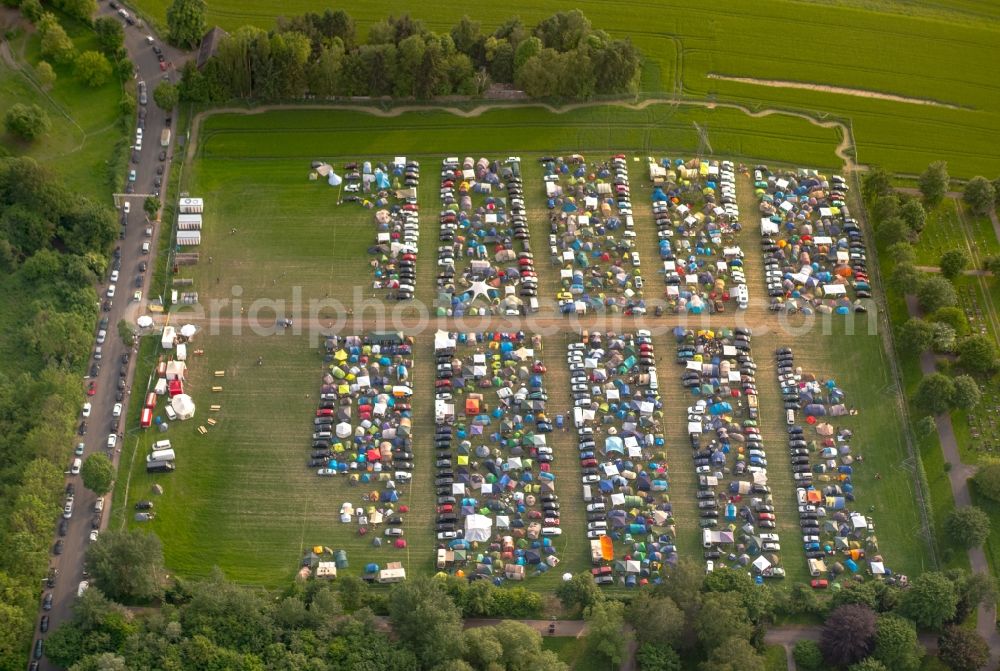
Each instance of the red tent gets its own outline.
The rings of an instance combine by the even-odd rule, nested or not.
[[[169,394],[171,398],[172,397],[184,393],[182,380],[176,379],[168,383]]]
[[[367,452],[366,457],[369,462],[373,462],[380,461],[381,457],[381,453],[376,449],[369,449]]]

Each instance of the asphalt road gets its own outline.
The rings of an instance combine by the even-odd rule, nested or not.
[[[138,22],[129,26],[110,4],[101,0],[97,16],[116,16],[125,26],[125,46],[136,68],[136,78],[125,85],[132,88],[138,102],[138,81],[145,81],[148,99],[145,110],[142,148],[135,163],[130,160],[128,170],[136,170],[135,195],[129,196],[130,206],[124,238],[118,241],[121,253],[119,277],[110,311],[101,310],[101,317],[108,317],[108,335],[103,347],[100,372],[97,377],[81,380],[85,391],[92,381],[96,383],[96,393],[86,399],[92,404],[87,433],[73,442],[85,442],[84,458],[90,454],[106,450],[114,405],[117,401],[119,379],[124,379],[126,391],[131,389],[135,364],[134,353],[118,338],[117,323],[123,318],[133,322],[143,304],[132,301],[133,293],[140,288],[145,302],[154,263],[159,230],[155,222],[147,222],[143,208],[144,194],[165,193],[173,146],[166,148],[167,155],[164,162],[159,161],[161,132],[167,115],[153,103],[153,88],[167,76],[175,82],[180,76],[172,64],[164,72],[153,49],[154,45],[162,49],[167,63],[179,65],[187,56],[157,39],[152,44],[146,39],[150,32]],[[63,543],[63,553],[51,556],[50,566],[59,571],[55,587],[43,590],[43,600],[49,592],[54,596],[51,611],[40,611],[31,652],[38,637],[46,637],[39,630],[41,616],[48,615],[50,619],[49,633],[72,615],[72,605],[83,576],[83,557],[89,542],[96,496],[82,485],[81,478],[67,473],[67,483],[73,483],[75,490],[74,508]],[[100,530],[106,528],[111,506],[111,493],[105,497],[104,512],[100,520]],[[142,275],[142,287],[135,286],[139,265],[144,260],[150,268]],[[107,276],[97,288],[103,306],[109,282]],[[162,185],[158,188],[154,186],[158,168],[163,165]],[[58,669],[43,656],[39,669]],[[130,354],[124,377],[120,371],[124,353]],[[140,248],[145,241],[151,244],[150,252],[144,255]],[[124,411],[128,408],[128,394],[123,391]],[[153,228],[151,237],[144,235],[147,225]],[[111,455],[117,466],[118,454],[115,450]],[[127,418],[119,419],[122,428]],[[118,447],[124,441],[119,436]]]

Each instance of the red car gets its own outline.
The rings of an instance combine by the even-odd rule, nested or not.
[[[446,513],[453,512],[453,504],[445,504],[437,507],[437,513]]]
[[[775,517],[772,513],[762,512],[757,515],[760,520],[765,520],[774,521]]]
[[[329,408],[321,408],[316,411],[316,417],[327,416],[332,416],[334,413],[333,409]]]
[[[581,467],[596,467],[598,463],[595,457],[581,460]]]
[[[815,589],[823,589],[827,588],[829,584],[827,579],[815,579],[810,582],[811,587]]]
[[[86,392],[88,396],[92,396],[96,395],[97,387],[95,382],[90,382]]]

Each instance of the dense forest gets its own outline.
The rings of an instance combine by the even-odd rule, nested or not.
[[[478,96],[494,83],[511,85],[532,97],[587,98],[598,95],[634,93],[638,87],[642,56],[628,39],[615,39],[593,26],[580,10],[557,13],[530,29],[514,16],[490,34],[483,34],[479,23],[465,16],[447,34],[437,34],[406,14],[372,25],[365,43],[358,43],[354,21],[344,10],[326,10],[323,14],[311,13],[289,19],[280,19],[270,32],[248,25],[221,39],[212,58],[199,70],[189,63],[183,71],[181,98],[198,102],[216,102],[229,99],[284,100],[307,97],[362,96],[405,98],[424,100],[449,95]]]
[[[94,282],[106,272],[108,251],[118,229],[112,209],[71,193],[50,173],[30,158],[0,158],[0,267],[4,276],[0,283],[4,312],[2,321],[3,349],[8,358],[0,372],[0,668],[22,668],[38,608],[39,586],[46,573],[55,524],[59,516],[64,472],[72,449],[76,417],[82,401],[80,379],[92,340],[97,312]]]

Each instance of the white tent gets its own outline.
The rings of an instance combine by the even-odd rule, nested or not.
[[[350,424],[346,422],[340,422],[336,427],[336,434],[338,438],[346,438],[351,435],[352,431]]]
[[[161,337],[161,347],[165,349],[173,349],[176,333],[174,327],[169,325],[164,327]]]
[[[197,330],[196,326],[192,324],[186,324],[181,327],[180,332],[181,335],[186,338],[192,338],[195,334]]]
[[[771,562],[763,556],[759,556],[754,560],[752,565],[758,572],[762,572],[767,569],[771,567]]]
[[[147,315],[143,315],[137,318],[137,325],[141,328],[147,328],[153,325],[153,318]]]
[[[492,522],[488,517],[482,515],[475,514],[465,517],[465,530],[464,539],[469,542],[485,541],[489,539],[491,534]]]
[[[178,394],[171,399],[171,406],[176,415],[179,420],[187,420],[192,418],[195,413],[195,405],[191,397],[186,394]]]
[[[342,182],[342,178],[335,173],[331,171],[328,177],[328,184],[335,187],[340,185]]]

